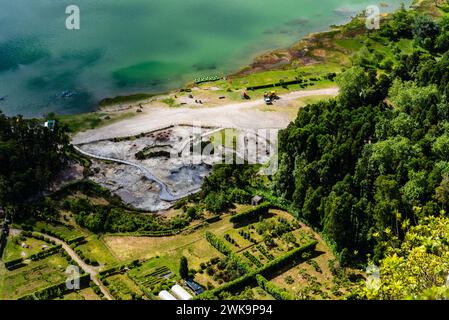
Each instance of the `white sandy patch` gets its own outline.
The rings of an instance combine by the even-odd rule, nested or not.
[[[225,104],[217,107],[191,107],[185,106],[177,108],[161,107],[146,107],[142,113],[135,117],[117,122],[107,126],[79,133],[73,137],[72,143],[78,144],[117,137],[135,136],[141,133],[154,131],[158,129],[172,125],[186,124],[191,125],[220,127],[250,129],[269,128],[281,129],[286,127],[292,120],[288,113],[282,109],[282,105],[287,102],[310,96],[318,96],[325,95],[334,96],[338,94],[338,88],[323,89],[304,91],[297,91],[282,95],[281,100],[277,101],[274,106],[275,111],[267,112],[257,109],[257,107],[264,106],[264,102],[260,99],[245,102]]]

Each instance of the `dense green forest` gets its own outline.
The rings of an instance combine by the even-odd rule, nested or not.
[[[4,206],[21,204],[35,197],[45,190],[59,172],[67,163],[68,138],[63,127],[56,126],[53,131],[43,126],[43,120],[26,120],[21,117],[7,117],[0,112],[0,203]]]
[[[393,47],[400,39],[413,39],[413,50],[408,54],[401,54],[398,49],[394,61],[386,65],[374,55],[355,55],[352,67],[341,74],[337,80],[342,92],[336,99],[311,105],[299,111],[297,119],[280,133],[280,169],[274,179],[272,189],[275,194],[291,202],[293,207],[312,225],[323,232],[334,245],[343,263],[365,262],[366,254],[373,254],[374,261],[381,259],[390,245],[399,246],[409,228],[420,223],[421,219],[447,211],[449,204],[449,106],[448,102],[449,86],[449,17],[437,20],[403,9],[393,15],[372,37],[385,37]],[[361,50],[372,51],[368,44]]]

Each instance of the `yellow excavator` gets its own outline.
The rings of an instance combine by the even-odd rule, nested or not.
[[[266,92],[264,94],[264,100],[267,105],[272,105],[274,100],[278,99],[278,97],[276,93],[276,91],[271,91],[270,93]]]

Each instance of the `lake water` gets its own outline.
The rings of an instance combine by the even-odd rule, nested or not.
[[[369,0],[173,0],[0,0],[0,110],[9,115],[21,113],[26,116],[40,116],[49,112],[64,114],[92,111],[102,98],[142,92],[160,92],[177,87],[199,76],[222,75],[232,72],[249,63],[258,53],[275,48],[286,47],[310,32],[326,30],[330,25],[347,22],[352,14],[378,2]],[[66,30],[66,6],[73,4],[80,8],[81,18],[80,30]],[[390,11],[400,6],[403,0],[381,0],[390,6],[380,10]]]

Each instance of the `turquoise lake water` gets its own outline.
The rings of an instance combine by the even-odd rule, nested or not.
[[[121,95],[144,92],[160,92],[175,88],[199,76],[224,75],[237,70],[250,62],[257,54],[270,49],[287,47],[308,33],[325,30],[331,25],[348,21],[353,14],[362,10],[369,5],[381,3],[370,0],[198,0],[75,0],[0,0],[0,110],[9,115],[41,116],[49,112],[62,114],[92,111],[101,99]],[[80,9],[80,30],[67,30],[65,26],[67,5],[76,4]],[[390,6],[381,11],[390,11],[400,6],[403,0],[381,0]]]

